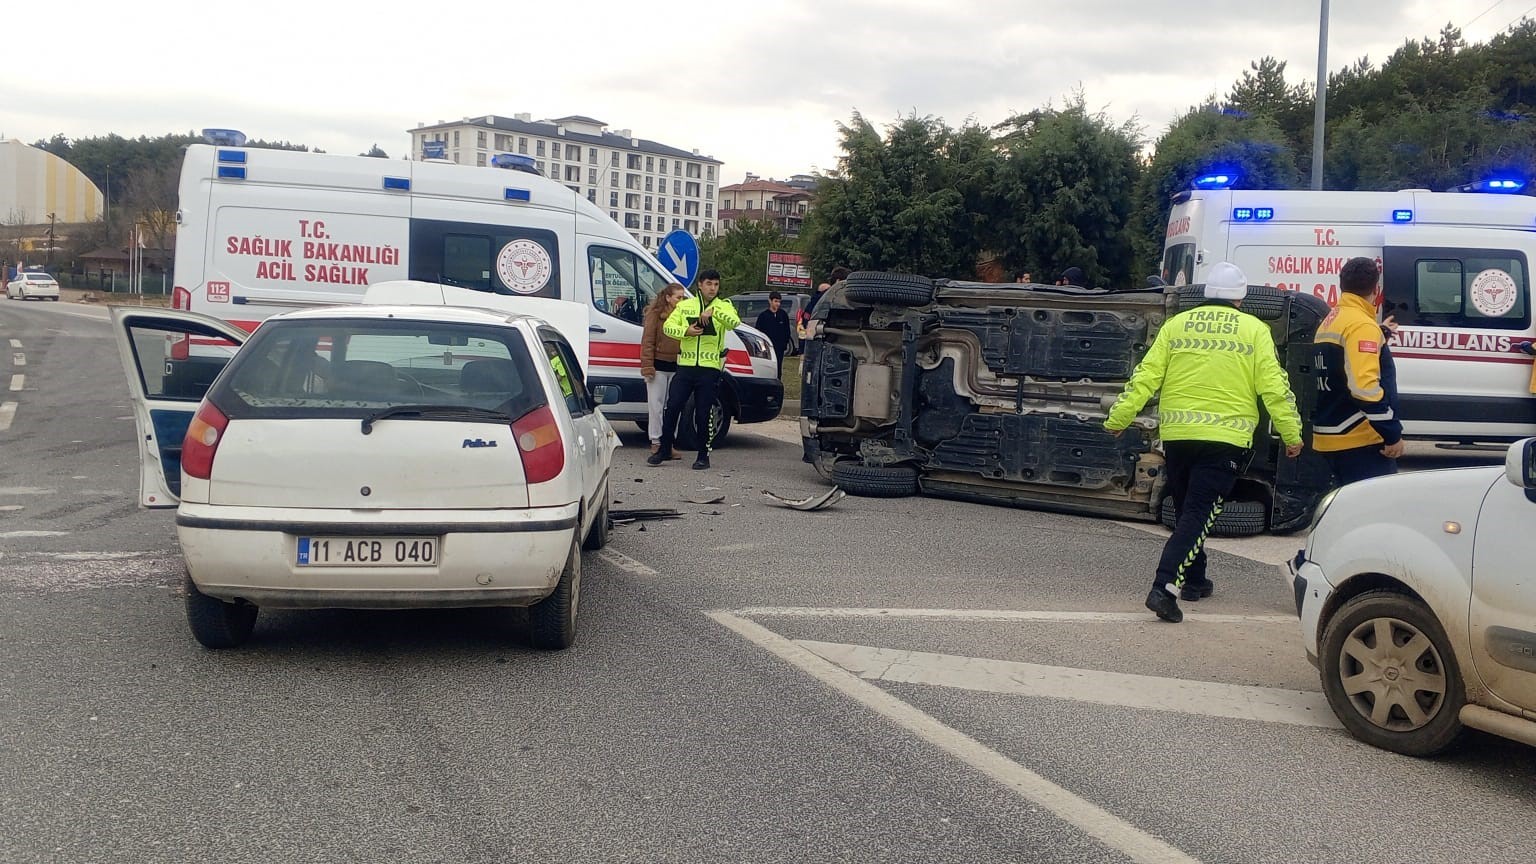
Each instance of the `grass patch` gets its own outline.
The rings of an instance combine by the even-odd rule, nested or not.
[[[802,383],[801,370],[801,356],[796,355],[785,358],[783,370],[784,398],[788,400],[794,400],[798,401],[801,397],[801,387]]]

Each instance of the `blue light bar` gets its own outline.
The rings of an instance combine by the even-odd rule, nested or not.
[[[1233,221],[1250,221],[1254,219],[1254,208],[1242,207],[1233,209]]]
[[[505,153],[496,155],[491,158],[491,166],[504,168],[527,167],[536,167],[535,159],[526,155]]]
[[[1407,223],[1413,221],[1413,211],[1406,209],[1398,209],[1393,211],[1392,216],[1393,221],[1397,223]]]
[[[509,187],[504,189],[504,199],[508,201],[520,201],[527,202],[531,201],[531,194],[529,190],[512,188]]]
[[[1527,180],[1516,178],[1493,178],[1455,187],[1449,191],[1509,194],[1517,193],[1523,190],[1527,184]]]
[[[239,163],[244,164],[247,160],[247,152],[236,150],[224,150],[220,149],[217,154],[218,161],[222,163]]]
[[[1254,209],[1254,217],[1255,221],[1267,221],[1274,219],[1274,212],[1273,208],[1267,207],[1262,207]]]
[[[246,136],[239,130],[214,128],[206,128],[201,130],[203,139],[206,143],[218,146],[239,147],[246,146]]]
[[[1229,188],[1238,181],[1239,175],[1235,172],[1217,172],[1213,173],[1197,176],[1193,183],[1195,189],[1205,189],[1209,190]]]
[[[383,178],[383,188],[387,190],[409,191],[411,186],[409,178],[393,177],[387,176]]]
[[[219,179],[237,179],[242,180],[246,178],[246,168],[242,166],[237,166],[219,165],[217,171],[217,175]]]

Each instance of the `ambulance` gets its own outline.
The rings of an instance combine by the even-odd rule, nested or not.
[[[1524,182],[1498,178],[1451,192],[1254,191],[1225,188],[1236,176],[1219,174],[1199,178],[1195,189],[1176,194],[1167,229],[1161,276],[1169,285],[1199,284],[1214,263],[1228,260],[1243,270],[1251,284],[1265,284],[1313,296],[1337,306],[1340,268],[1354,256],[1371,257],[1382,267],[1384,284],[1382,312],[1400,325],[1391,344],[1398,375],[1399,411],[1407,438],[1468,443],[1511,441],[1536,435],[1536,395],[1532,394],[1532,357],[1522,349],[1535,339],[1530,262],[1536,258],[1536,199],[1517,194]]]
[[[643,309],[667,284],[679,280],[604,212],[573,189],[538,174],[528,157],[497,156],[500,167],[470,167],[433,159],[413,161],[249,148],[239,133],[211,129],[213,143],[188,146],[180,179],[173,307],[215,316],[251,331],[271,315],[302,308],[362,302],[369,284],[406,280],[443,286],[441,303],[516,312],[523,297],[572,301],[588,308],[590,339],[589,384],[618,386],[620,402],[602,407],[608,418],[644,423],[648,417],[646,387],[639,370]],[[718,442],[731,423],[768,421],[779,414],[784,396],[771,343],[758,331],[743,325],[727,337],[726,380],[714,408]],[[183,360],[195,360],[197,344],[178,347]],[[690,419],[678,433],[685,443],[693,437]]]

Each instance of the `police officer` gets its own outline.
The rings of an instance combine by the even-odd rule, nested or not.
[[[1397,393],[1395,370],[1385,332],[1376,319],[1380,289],[1380,272],[1374,260],[1356,256],[1340,269],[1340,303],[1318,327],[1315,339],[1314,362],[1318,391],[1313,420],[1313,448],[1329,461],[1339,486],[1396,472],[1396,460],[1404,452],[1401,421],[1396,417]]]
[[[1174,595],[1192,602],[1211,595],[1213,587],[1206,575],[1205,539],[1238,477],[1250,460],[1253,434],[1258,424],[1258,402],[1261,398],[1292,459],[1302,451],[1302,424],[1284,371],[1279,363],[1269,326],[1238,309],[1248,290],[1245,275],[1234,265],[1224,262],[1213,265],[1204,288],[1205,304],[1168,318],[1112,409],[1104,427],[1117,435],[1127,428],[1155,393],[1160,393],[1159,432],[1166,459],[1167,487],[1175,502],[1176,526],[1165,546],[1145,605],[1163,620],[1176,623],[1184,618]]]
[[[728,299],[718,297],[720,278],[718,271],[711,269],[699,273],[697,294],[680,301],[662,326],[663,332],[680,342],[676,373],[669,390],[658,450],[647,459],[649,465],[660,465],[672,457],[673,440],[678,419],[690,396],[695,400],[695,432],[699,440],[698,455],[691,468],[702,470],[710,467],[709,453],[714,433],[710,419],[711,410],[715,403],[723,367],[727,334],[741,323],[739,315]]]

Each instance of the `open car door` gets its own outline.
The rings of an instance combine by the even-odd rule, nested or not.
[[[114,307],[112,321],[133,404],[140,465],[140,505],[149,508],[173,508],[179,503],[182,441],[193,417],[208,389],[249,335],[234,325],[209,316],[180,310]]]

